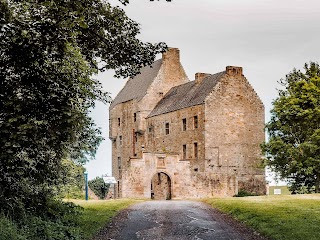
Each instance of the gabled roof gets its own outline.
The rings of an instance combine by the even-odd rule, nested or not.
[[[218,82],[225,73],[225,71],[218,73],[209,76],[205,78],[200,82],[192,81],[172,88],[156,106],[149,115],[148,117],[151,117],[175,111],[181,109],[197,105],[203,104],[205,100],[206,96],[208,96]]]
[[[128,80],[123,88],[118,94],[112,102],[110,106],[110,110],[111,109],[118,104],[121,103],[131,100],[135,99],[139,101],[140,100],[146,95],[147,91],[148,88],[153,81],[157,75],[162,64],[162,59],[160,59],[156,61],[150,66],[143,67],[140,71],[140,74],[136,75],[135,77],[131,78]]]

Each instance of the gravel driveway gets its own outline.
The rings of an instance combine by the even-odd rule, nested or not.
[[[203,203],[192,201],[150,201],[137,204],[122,212],[114,218],[110,225],[101,231],[93,240],[105,240],[109,239],[124,240],[132,240],[136,239],[155,240],[194,240],[198,239],[209,240],[215,239],[224,240],[235,239],[239,240],[256,239],[266,239],[245,227],[238,222]]]

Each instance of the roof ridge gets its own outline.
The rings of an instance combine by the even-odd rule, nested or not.
[[[130,77],[126,82],[126,83],[114,99],[110,105],[109,109],[113,108],[118,104],[129,101],[134,99],[138,99],[139,100],[144,97],[147,93],[147,90],[151,84],[157,76],[160,69],[162,65],[162,59],[158,59],[150,65],[142,67],[139,74],[138,74],[132,78]]]
[[[224,71],[213,74],[211,74],[203,79],[200,83],[193,81],[176,86],[170,89],[168,92],[158,103],[148,116],[151,117],[171,112],[181,109],[197,105],[203,104],[205,99],[210,93],[217,83],[222,77],[226,73]]]

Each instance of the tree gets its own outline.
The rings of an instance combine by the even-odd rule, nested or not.
[[[267,158],[267,164],[283,178],[287,178],[291,185],[292,190],[297,191],[302,188],[310,192],[314,189],[318,193],[320,190],[320,68],[318,64],[313,62],[304,65],[305,73],[295,69],[284,78],[280,82],[285,89],[279,91],[279,97],[273,101],[273,108],[271,111],[271,120],[267,123],[266,128],[269,133],[269,141],[262,146]]]
[[[88,181],[88,185],[89,187],[95,194],[97,196],[101,199],[104,199],[106,196],[108,192],[110,185],[111,184],[106,184],[103,179],[104,178],[98,177],[95,178],[95,179]]]
[[[85,196],[84,191],[85,182],[84,175],[85,169],[81,164],[77,164],[75,163],[71,160],[67,159],[63,159],[62,163],[63,167],[62,182],[63,183],[58,186],[57,187],[57,193],[64,198],[79,199],[84,199]]]
[[[0,141],[0,211],[18,219],[27,211],[40,215],[44,214],[47,210],[46,202],[53,197],[55,187],[63,183],[63,168],[62,159],[71,159],[81,164],[94,156],[97,147],[102,139],[99,130],[88,115],[97,100],[107,103],[110,99],[108,93],[103,92],[100,83],[91,76],[99,71],[114,69],[117,77],[125,77],[135,75],[142,66],[151,64],[157,53],[163,52],[166,47],[164,43],[154,44],[141,42],[137,37],[140,30],[139,25],[128,17],[120,7],[111,6],[109,2],[104,0],[80,0],[76,1],[58,0],[54,1],[48,0],[0,0]],[[122,0],[123,5],[129,2]]]

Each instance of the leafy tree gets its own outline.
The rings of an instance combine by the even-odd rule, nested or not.
[[[97,196],[101,199],[103,199],[105,198],[110,186],[110,184],[106,184],[103,179],[104,178],[99,177],[96,177],[95,179],[88,181],[88,185],[89,187],[95,194]]]
[[[164,43],[154,44],[141,42],[137,37],[140,30],[139,25],[128,17],[120,7],[111,6],[109,2],[104,0],[80,0],[76,1],[58,0],[0,0],[0,142],[0,210],[18,220],[27,211],[39,216],[48,210],[47,202],[53,197],[54,189],[63,183],[64,169],[62,159],[71,159],[79,163],[83,163],[92,158],[101,140],[100,131],[88,115],[97,100],[107,103],[110,99],[108,93],[103,92],[100,83],[91,76],[99,71],[114,69],[117,77],[126,77],[136,74],[142,66],[152,63],[157,53],[164,51],[166,47]],[[122,0],[123,5],[129,2]]]
[[[313,62],[304,65],[305,73],[295,69],[284,78],[280,82],[284,88],[279,91],[279,97],[273,101],[273,108],[271,111],[271,120],[266,126],[270,137],[268,143],[265,143],[262,147],[267,157],[267,164],[283,178],[287,178],[291,185],[291,190],[298,192],[302,189],[307,192],[320,191],[320,68],[318,64]]]
[[[67,159],[62,160],[63,170],[62,184],[59,186],[57,186],[57,193],[64,198],[80,199],[84,199],[85,194],[84,193],[85,180],[84,177],[85,168],[80,164],[77,164],[73,162],[74,161]]]

